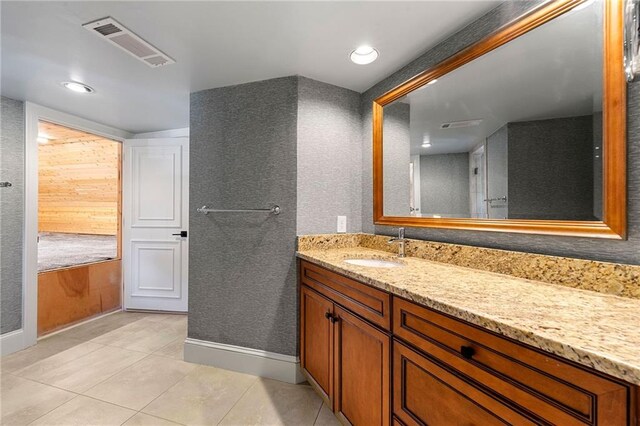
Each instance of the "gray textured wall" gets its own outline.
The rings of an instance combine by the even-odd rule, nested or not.
[[[383,172],[384,204],[383,211],[386,216],[410,216],[410,170],[409,166],[410,160],[410,105],[406,103],[396,102],[384,107],[383,147],[384,155]]]
[[[337,232],[337,215],[347,216],[347,232],[359,232],[361,228],[361,169],[360,94],[350,90],[302,77],[298,77],[297,170],[297,235]]]
[[[421,203],[421,213],[429,215],[438,214],[444,217],[461,217],[466,218],[470,217],[470,191],[469,168],[469,153],[460,153],[456,154],[424,155],[420,157]]]
[[[501,198],[508,195],[508,128],[506,124],[487,138],[486,143],[487,179],[487,198],[492,199]],[[487,203],[487,213],[489,218],[494,219],[507,219],[509,212],[509,208],[508,203],[496,200]]]
[[[0,180],[12,182],[12,188],[0,188],[0,334],[20,329],[22,325],[22,270],[24,206],[24,127],[24,103],[1,96],[0,125]]]
[[[635,264],[640,264],[640,83],[635,83],[628,86],[628,191],[628,215],[629,221],[627,241],[611,241],[598,239],[509,234],[505,233],[411,228],[406,231],[408,237],[522,251]],[[363,113],[363,231],[389,235],[395,234],[395,229],[390,227],[374,226],[372,219],[372,178],[371,103],[377,97],[422,71],[435,65],[456,52],[480,39],[518,16],[539,2],[528,1],[505,2],[492,11],[458,32],[395,73],[381,81],[365,92],[362,97]]]
[[[297,303],[295,249],[296,239],[296,150],[298,77],[288,77],[192,93],[190,103],[190,212],[204,204],[224,208],[255,208],[278,202],[284,211],[277,217],[260,214],[191,214],[190,219],[189,321],[187,334],[193,338],[292,355],[297,354]]]
[[[595,220],[593,213],[593,202],[594,180],[592,151],[593,145],[593,120],[591,115],[583,116],[508,123],[508,192],[509,218],[517,219],[566,220]]]

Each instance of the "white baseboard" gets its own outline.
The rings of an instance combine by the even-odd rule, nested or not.
[[[285,382],[297,384],[306,381],[301,371],[299,357],[285,355],[249,348],[195,339],[187,338],[184,345],[184,361],[208,365],[230,370],[278,380]]]
[[[0,355],[4,356],[21,350],[26,348],[24,336],[25,336],[23,329],[19,329],[14,331],[8,332],[0,335]]]

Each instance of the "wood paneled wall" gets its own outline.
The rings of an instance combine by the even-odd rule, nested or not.
[[[46,334],[71,325],[97,315],[121,308],[122,278],[121,260],[114,260],[43,272],[38,274],[38,336]]]
[[[61,232],[108,235],[117,235],[119,223],[120,171],[121,144],[119,143],[84,133],[85,136],[78,141],[69,142],[61,139],[53,139],[47,143],[39,145],[39,232]],[[49,126],[47,135],[55,131]]]

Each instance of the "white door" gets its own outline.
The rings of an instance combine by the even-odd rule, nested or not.
[[[168,138],[164,139],[133,139],[125,141],[123,160],[123,262],[124,284],[124,308],[183,312],[187,312],[188,248],[188,184],[189,170],[188,138]]]

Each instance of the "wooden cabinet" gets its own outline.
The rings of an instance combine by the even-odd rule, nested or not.
[[[333,303],[329,300],[310,289],[303,286],[301,289],[300,304],[301,320],[300,324],[301,352],[301,367],[306,370],[308,378],[320,393],[327,403],[331,406],[333,399],[333,342],[334,328],[329,319],[333,312]]]
[[[477,385],[437,362],[418,353],[407,346],[394,340],[393,346],[394,368],[393,366],[394,386],[393,411],[395,416],[408,426],[430,425],[434,426],[441,425],[453,426],[472,425],[535,425],[534,421],[498,400]]]
[[[439,362],[444,363],[459,375],[482,385],[498,398],[506,403],[517,407],[523,412],[531,413],[541,423],[561,425],[626,425],[629,421],[628,401],[633,392],[632,386],[587,368],[503,337],[476,326],[436,311],[399,298],[393,298],[393,334]]]
[[[300,267],[301,361],[304,373],[344,424],[371,426],[383,425],[406,426],[532,424],[569,426],[573,425],[640,426],[638,387],[510,339],[448,315],[403,299],[302,260]]]
[[[391,423],[390,374],[391,339],[387,331],[378,327],[352,311],[338,304],[337,300],[347,305],[356,306],[356,311],[366,313],[381,323],[390,325],[390,300],[389,295],[369,287],[364,292],[362,287],[338,287],[335,283],[335,277],[327,276],[324,270],[315,271],[315,267],[303,263],[302,271],[313,271],[313,279],[301,280],[300,295],[300,321],[301,365],[308,379],[344,424],[375,426],[380,425],[387,426]],[[374,314],[376,308],[382,315]],[[371,310],[367,306],[375,306]],[[330,300],[326,295],[333,296]]]
[[[300,280],[302,284],[313,289],[354,313],[385,330],[391,330],[391,295],[388,293],[330,271],[316,265],[306,262],[301,262]]]
[[[335,393],[334,410],[336,414],[344,423],[356,425],[388,425],[390,421],[390,338],[387,334],[381,331],[344,309],[337,306],[335,310],[334,367]]]

